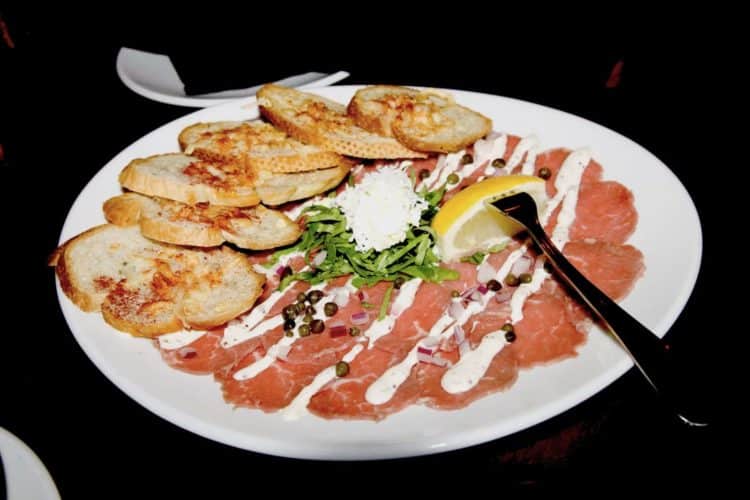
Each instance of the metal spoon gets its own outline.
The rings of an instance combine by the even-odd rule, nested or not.
[[[530,236],[541,249],[560,276],[585,302],[601,319],[632,359],[640,371],[662,400],[683,423],[691,426],[702,427],[708,424],[704,421],[687,415],[681,400],[678,404],[679,396],[671,382],[667,368],[666,350],[661,340],[608,297],[578,271],[556,247],[547,235],[539,222],[536,205],[532,197],[526,193],[519,193],[493,201],[491,205],[526,228]]]

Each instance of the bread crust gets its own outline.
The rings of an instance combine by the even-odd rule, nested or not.
[[[414,158],[425,158],[425,154],[411,150],[392,138],[380,136],[367,131],[357,126],[351,117],[346,114],[346,107],[340,104],[316,95],[272,84],[261,87],[257,94],[259,106],[262,115],[276,126],[297,140],[345,155],[358,158],[381,159]]]

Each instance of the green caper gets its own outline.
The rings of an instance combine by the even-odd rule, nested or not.
[[[454,289],[454,290],[451,291],[451,297],[456,298],[458,298],[460,296],[460,292],[459,291]]]
[[[406,281],[404,277],[400,276],[394,280],[393,285],[395,289],[400,289],[401,287],[405,282]]]
[[[520,281],[518,277],[515,275],[511,273],[509,273],[504,280],[506,285],[511,286],[518,286]]]
[[[491,291],[499,291],[502,287],[501,283],[498,280],[494,279],[490,279],[486,284],[487,288]]]
[[[505,323],[501,328],[501,330],[507,333],[508,332],[513,332],[514,330],[514,328],[512,324],[510,323]]]
[[[310,324],[313,320],[313,315],[305,314],[302,320],[303,323],[306,324]]]
[[[315,304],[318,302],[322,299],[324,295],[322,291],[318,290],[313,290],[307,293],[307,299],[311,304]]]
[[[342,377],[346,376],[349,372],[349,365],[346,361],[341,361],[336,364],[335,369],[336,374],[338,377]]]
[[[546,180],[550,178],[552,174],[551,170],[550,169],[546,167],[541,167],[543,168],[540,168],[537,175],[541,178]]]
[[[286,319],[283,325],[284,330],[293,330],[296,325],[295,321],[292,319]]]
[[[304,313],[305,309],[305,304],[301,302],[294,303],[296,315],[299,315]]]
[[[421,169],[418,174],[418,178],[421,180],[423,180],[430,176],[430,171],[426,169]]]
[[[505,338],[507,342],[511,343],[515,341],[516,337],[516,335],[514,331],[510,331],[505,333]]]
[[[460,179],[458,175],[455,173],[453,173],[448,176],[447,181],[448,184],[456,184],[458,183]]]
[[[300,302],[305,302],[307,298],[307,296],[304,292],[300,292],[297,296],[297,301]]]
[[[502,158],[496,158],[491,162],[492,167],[497,168],[502,168],[506,166],[506,161]]]
[[[356,326],[352,326],[351,328],[350,326],[349,332],[350,336],[358,336],[360,333],[360,329]]]
[[[315,309],[313,306],[309,305],[308,305],[305,310],[304,312],[306,315],[310,315],[314,316],[315,314]]]
[[[288,337],[292,337],[294,334],[293,330],[289,329],[290,330],[285,330],[285,336]]]
[[[285,321],[286,320],[293,320],[296,316],[297,315],[296,306],[292,304],[285,306],[282,311],[282,315]]]
[[[311,331],[310,326],[305,324],[303,324],[298,328],[298,332],[300,336],[301,337],[305,337],[310,335]]]
[[[326,316],[334,316],[338,311],[338,306],[333,302],[329,302],[324,305],[324,312]]]
[[[531,283],[532,279],[532,275],[529,273],[522,273],[519,277],[519,281],[522,283],[526,284]]]
[[[322,321],[324,320],[316,319],[310,323],[310,329],[313,334],[318,334],[323,332],[325,328],[325,323]]]
[[[463,155],[460,161],[461,165],[465,165],[473,162],[473,157],[471,154],[467,153]]]

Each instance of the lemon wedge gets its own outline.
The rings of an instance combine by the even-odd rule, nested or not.
[[[442,261],[448,262],[483,251],[495,245],[506,243],[509,239],[524,228],[488,204],[499,198],[522,192],[528,193],[535,201],[540,214],[546,203],[545,181],[539,177],[522,175],[509,175],[489,178],[472,185],[458,193],[443,205],[433,219],[432,226],[437,235],[437,242]]]

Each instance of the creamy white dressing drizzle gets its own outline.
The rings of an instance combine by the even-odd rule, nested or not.
[[[436,166],[427,178],[420,184],[419,188],[426,187],[429,189],[434,189],[444,184],[447,180],[448,176],[457,171],[461,167],[460,162],[466,151],[462,150],[455,153],[451,153],[440,157]]]
[[[206,334],[207,332],[203,330],[182,330],[180,331],[161,335],[157,337],[161,349],[168,350],[174,350],[189,345]]]
[[[417,292],[422,282],[418,277],[403,284],[391,306],[390,311],[382,320],[377,320],[368,328],[364,334],[370,340],[368,348],[372,348],[378,339],[391,332],[395,323],[399,316],[413,304]]]
[[[487,141],[481,140],[476,142],[474,148],[476,159],[480,165],[486,161],[489,161],[484,171],[484,175],[488,176],[492,175],[498,170],[490,164],[494,159],[503,158],[507,148],[507,135],[503,133],[493,139]],[[484,147],[486,142],[492,142],[489,148]]]
[[[373,405],[383,404],[389,401],[393,396],[397,390],[405,381],[411,372],[413,366],[418,362],[417,351],[422,343],[417,343],[402,361],[387,370],[372,384],[367,389],[365,396],[366,401]]]
[[[447,392],[453,394],[464,392],[474,387],[485,374],[492,360],[506,345],[505,332],[501,330],[485,335],[478,346],[462,355],[458,362],[446,371],[441,380],[441,386]]]
[[[336,365],[332,365],[318,373],[312,382],[301,390],[288,406],[280,410],[283,419],[289,421],[297,420],[308,413],[307,407],[312,397],[327,384],[336,378]],[[342,361],[351,363],[363,349],[363,344],[357,344],[343,356]]]
[[[527,153],[526,158],[523,164],[521,171],[521,175],[533,175],[535,170],[536,158],[538,154],[538,146],[534,145],[536,146],[531,147]]]
[[[232,377],[236,380],[246,380],[254,377],[266,369],[276,360],[280,353],[284,351],[283,347],[293,344],[299,337],[295,336],[290,337],[282,336],[280,340],[269,348],[264,356],[245,367],[237,371]],[[262,333],[253,336],[258,336],[273,328],[280,326],[285,322],[282,314],[278,314],[264,321],[253,330],[262,330]],[[325,301],[321,300],[314,307],[315,312],[312,319],[318,319],[325,320],[324,305]],[[310,287],[310,290],[320,290],[325,287],[325,283],[321,283]],[[262,329],[263,324],[273,322],[275,326]]]
[[[524,138],[518,143],[511,156],[506,164],[505,169],[509,173],[520,164],[526,154],[539,143],[535,135],[531,135]]]

